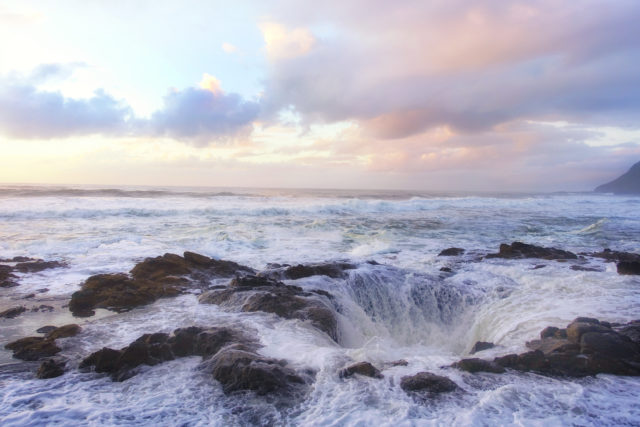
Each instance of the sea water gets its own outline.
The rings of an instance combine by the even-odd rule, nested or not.
[[[492,341],[497,347],[478,354],[483,359],[526,350],[525,343],[549,325],[563,327],[578,315],[618,322],[640,319],[640,277],[617,275],[615,264],[588,257],[583,265],[597,271],[575,271],[572,263],[538,260],[481,259],[484,254],[497,251],[500,244],[518,241],[583,253],[611,249],[640,253],[640,198],[587,193],[527,194],[460,194],[378,191],[228,189],[192,188],[5,186],[0,187],[0,258],[26,256],[65,262],[69,267],[21,275],[19,287],[0,289],[0,308],[46,304],[55,308],[52,312],[28,312],[16,318],[0,320],[1,343],[35,334],[35,328],[48,324],[81,323],[82,334],[58,341],[72,369],[63,376],[45,381],[33,378],[36,366],[17,362],[6,349],[0,351],[0,425],[395,425],[640,425],[640,379],[604,375],[580,379],[549,378],[530,373],[468,374],[446,367],[468,354],[475,341]],[[74,319],[65,307],[71,294],[92,274],[127,271],[144,258],[187,250],[265,270],[269,263],[291,264],[348,260],[358,266],[344,280],[320,276],[285,282],[333,293],[339,306],[340,344],[302,321],[282,319],[272,314],[230,312],[214,305],[199,304],[196,295],[187,294],[118,314],[101,309],[91,318]],[[230,325],[259,339],[263,356],[285,359],[293,368],[316,370],[316,379],[304,399],[286,405],[251,394],[225,395],[217,382],[199,368],[200,357],[184,358],[147,368],[129,380],[117,383],[102,375],[78,372],[75,367],[82,358],[103,347],[122,348],[144,333],[167,332],[189,325],[212,326]],[[457,383],[463,391],[419,401],[399,389],[400,378],[422,371],[445,375]],[[403,358],[409,365],[383,369],[384,379],[339,379],[338,370],[355,361],[368,361],[379,367]],[[449,246],[467,249],[461,257],[438,257],[438,253]]]

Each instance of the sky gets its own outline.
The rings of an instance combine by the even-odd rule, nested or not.
[[[297,0],[67,1],[0,0],[0,183],[394,189],[484,191],[534,191],[589,190],[620,175],[640,159],[640,1],[634,0],[493,0],[364,0],[305,2]]]

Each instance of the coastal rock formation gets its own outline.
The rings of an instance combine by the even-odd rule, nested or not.
[[[456,383],[446,377],[427,372],[420,372],[414,375],[402,377],[400,385],[405,392],[426,392],[432,394],[436,394],[455,391],[459,388]]]
[[[25,337],[12,342],[5,345],[5,348],[13,351],[13,357],[24,360],[31,361],[40,360],[40,359],[53,356],[62,350],[56,344],[55,339],[65,338],[77,335],[81,329],[78,325],[70,324],[52,330],[43,337]]]
[[[225,393],[243,390],[252,390],[258,394],[277,393],[287,393],[299,386],[306,384],[305,379],[287,366],[286,362],[261,356],[256,353],[257,343],[239,331],[224,327],[193,327],[176,329],[172,334],[161,333],[145,334],[126,347],[119,350],[104,348],[85,358],[80,365],[81,369],[93,368],[97,372],[108,373],[114,381],[123,381],[137,374],[136,368],[142,365],[155,365],[181,357],[200,356],[204,359],[203,367],[221,384]]]
[[[229,277],[239,274],[246,274],[255,273],[252,269],[229,261],[215,260],[208,257],[190,252],[185,252],[183,257],[173,254],[167,254],[153,258],[148,258],[137,264],[128,274],[101,274],[89,277],[82,286],[81,290],[74,293],[69,304],[70,311],[77,316],[92,316],[95,308],[104,308],[119,312],[129,310],[138,306],[148,304],[160,298],[175,296],[189,289],[197,288],[204,289],[209,288],[211,279]]]
[[[331,307],[330,301],[333,297],[325,291],[318,290],[306,291],[299,287],[289,285],[263,276],[246,276],[234,278],[225,288],[211,290],[202,294],[199,298],[200,303],[216,304],[245,312],[261,311],[275,314],[286,319],[297,319],[308,321],[316,328],[326,333],[334,340],[338,340],[337,320]]]
[[[561,249],[540,247],[520,242],[513,242],[511,245],[507,244],[501,244],[498,253],[488,254],[485,258],[523,259],[528,258],[533,258],[551,260],[560,260],[577,259],[577,255],[571,252],[562,250]]]
[[[359,362],[340,370],[339,375],[342,378],[347,378],[357,374],[373,378],[381,379],[383,376],[380,371],[369,362]]]
[[[260,273],[261,276],[265,276],[277,280],[283,280],[288,279],[295,280],[315,276],[325,276],[336,279],[348,277],[347,271],[357,268],[356,266],[350,263],[342,262],[330,262],[328,263],[306,264],[300,264],[293,266],[285,266]]]
[[[600,258],[617,263],[617,272],[622,275],[640,275],[640,254],[625,252],[613,251],[609,249],[605,249],[601,252],[586,254],[593,257]]]
[[[604,192],[618,194],[640,194],[640,162],[637,162],[624,174],[618,178],[608,183],[599,186],[593,191],[600,192]]]
[[[438,255],[439,256],[458,256],[464,254],[465,250],[462,248],[453,247],[451,248],[445,249],[441,251]]]
[[[35,376],[40,379],[48,379],[58,377],[64,374],[65,370],[66,362],[63,360],[57,360],[52,358],[44,361],[40,366]]]
[[[18,316],[26,311],[26,307],[22,306],[17,306],[0,312],[0,318],[5,318],[10,319],[14,318]]]
[[[455,363],[454,367],[470,372],[491,372],[500,373],[499,367],[523,371],[531,371],[546,375],[557,376],[582,377],[602,373],[618,375],[640,375],[640,320],[623,325],[612,324],[591,318],[579,317],[564,329],[548,327],[541,332],[539,340],[534,340],[527,343],[531,351],[517,355],[512,354],[496,358],[492,361],[476,359],[465,359]]]
[[[11,266],[3,265],[0,264],[0,287],[13,287],[18,286],[17,280],[16,282],[17,277],[12,273],[13,269]]]
[[[622,275],[640,275],[640,262],[637,261],[633,262],[624,262],[624,261],[617,264],[617,272]]]
[[[472,354],[489,349],[495,347],[495,344],[488,342],[479,341],[474,344],[474,345],[470,351],[470,354]]]
[[[23,273],[30,273],[39,272],[47,269],[58,268],[62,268],[67,266],[67,265],[58,261],[31,260],[30,261],[17,263],[14,268],[17,271]]]

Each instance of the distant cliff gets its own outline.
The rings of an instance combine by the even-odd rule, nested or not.
[[[608,192],[618,194],[640,194],[640,162],[637,162],[631,167],[629,171],[613,181],[599,186],[594,190],[597,192]]]

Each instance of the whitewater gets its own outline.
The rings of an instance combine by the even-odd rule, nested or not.
[[[24,256],[64,262],[67,267],[18,276],[19,286],[0,289],[0,311],[18,305],[50,304],[54,311],[28,312],[13,319],[0,319],[0,344],[33,334],[40,326],[79,323],[82,333],[59,341],[64,356],[76,361],[103,347],[123,348],[144,333],[167,332],[185,326],[234,326],[259,339],[261,355],[285,360],[294,367],[313,369],[316,378],[303,400],[286,405],[250,393],[226,395],[218,383],[199,368],[200,357],[186,357],[146,368],[125,382],[113,382],[107,376],[72,369],[58,378],[40,380],[6,349],[0,350],[0,424],[4,426],[41,425],[324,425],[339,426],[488,425],[640,425],[640,378],[608,375],[573,379],[547,377],[531,373],[481,374],[473,375],[446,367],[468,355],[477,340],[497,344],[480,355],[485,358],[526,351],[525,343],[549,325],[563,327],[580,315],[621,323],[640,318],[640,276],[619,276],[615,264],[591,258],[585,266],[589,271],[572,269],[568,263],[542,260],[479,259],[505,243],[518,241],[580,253],[609,249],[640,253],[640,198],[590,193],[516,194],[467,194],[383,191],[56,186],[0,186],[0,259]],[[239,313],[216,305],[199,303],[195,293],[166,298],[121,314],[101,309],[92,317],[74,318],[66,307],[70,297],[90,275],[128,271],[144,258],[189,251],[263,270],[275,265],[346,261],[358,266],[342,279],[314,276],[284,283],[331,292],[339,307],[339,342],[302,321],[259,312]],[[452,379],[462,391],[421,401],[416,400],[399,387],[401,377],[426,370]],[[338,371],[352,362],[367,361],[384,368],[384,378],[340,379]],[[452,247],[465,248],[463,257],[438,257],[439,251]],[[389,366],[389,361],[406,360],[407,366]]]

